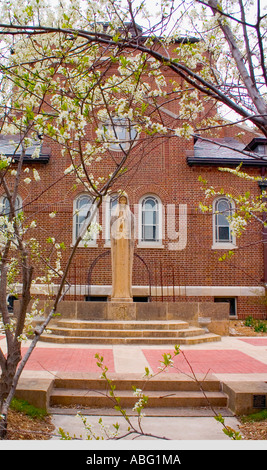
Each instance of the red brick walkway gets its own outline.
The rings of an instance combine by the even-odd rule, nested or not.
[[[176,372],[190,373],[190,364],[195,373],[238,373],[240,374],[267,373],[267,365],[238,350],[186,350],[174,358],[174,368],[169,368],[169,372],[178,373]],[[109,372],[115,372],[114,359],[112,349],[60,348],[36,348],[32,354],[25,368],[27,370],[31,370],[93,372],[101,372],[96,363],[95,354],[98,353],[104,357],[104,365],[108,367]],[[163,352],[172,354],[174,350],[143,349],[142,351],[151,369],[154,373],[158,371]],[[26,352],[23,348],[22,353]]]
[[[235,349],[214,349],[210,348],[204,349],[185,349],[181,348],[181,352],[174,360],[175,368],[169,368],[169,372],[174,373],[190,373],[190,364],[195,373],[234,374],[267,374],[267,361],[262,362],[261,358],[265,357],[267,342],[267,337],[238,338],[238,343],[243,344],[240,349],[235,342]],[[96,352],[104,357],[104,365],[108,367],[109,372],[117,372],[116,367],[117,361],[119,358],[120,373],[122,365],[127,367],[127,354],[133,354],[132,346],[129,350],[122,348],[115,351],[112,347],[108,348],[102,348],[100,344],[99,346],[85,348],[75,347],[36,347],[26,365],[25,370],[34,371],[99,372],[100,376],[100,370],[97,366],[95,356]],[[152,349],[135,346],[138,348],[137,360],[143,360],[143,364],[137,364],[138,370],[142,367],[148,364],[150,368],[154,373],[158,371],[163,352],[173,354],[173,349],[154,348]],[[133,370],[134,358],[131,356],[131,366]],[[259,350],[259,359],[255,359],[256,354]],[[22,347],[22,356],[27,348]],[[247,344],[250,350],[246,352],[245,349]],[[124,358],[120,355],[126,354]]]
[[[267,338],[265,337],[259,338],[261,337],[256,337],[258,338],[239,338],[240,340],[250,344],[254,346],[267,346]]]
[[[267,373],[267,365],[237,350],[187,350],[174,358],[174,367],[167,370],[170,372],[176,373],[180,372],[185,373],[190,373],[190,365],[195,373],[233,373],[237,374],[248,373]],[[149,364],[151,369],[154,373],[158,371],[158,367],[161,366],[160,361],[162,361],[162,351],[149,349],[150,350],[142,350]],[[173,354],[173,350],[165,351],[163,352]]]
[[[104,358],[104,365],[107,366],[110,372],[115,372],[114,368],[113,351],[108,349],[93,349],[71,348],[36,348],[30,357],[25,367],[25,370],[48,371],[94,372],[102,373],[96,363],[97,361],[94,355],[97,353]],[[26,351],[25,347],[22,351],[22,356]]]

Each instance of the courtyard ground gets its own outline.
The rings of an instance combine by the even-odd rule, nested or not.
[[[207,346],[201,345],[194,347],[183,348],[188,356],[192,361],[195,367],[201,367],[201,353],[203,356],[203,361],[212,368],[212,358],[214,361],[214,371],[217,376],[224,377],[230,372],[230,375],[237,373],[236,377],[251,377],[254,373],[254,379],[266,380],[267,374],[267,356],[266,352],[267,340],[267,333],[255,332],[253,328],[245,326],[243,321],[231,321],[231,332],[229,338],[238,339],[243,345],[241,351],[237,351],[235,342],[234,346],[229,346],[227,336],[220,346],[219,343]],[[47,440],[52,439],[56,430],[51,415],[43,419],[33,419],[19,412],[10,410],[9,419],[9,428],[8,439],[13,440]],[[51,374],[51,355],[58,359],[63,350],[57,348],[58,354],[55,354],[55,350],[52,345],[45,345],[40,342],[38,347],[34,353],[31,361],[25,371],[26,375],[36,371],[37,376],[43,373]],[[239,429],[244,439],[251,440],[267,440],[267,420],[256,422],[248,422],[242,423],[240,418]],[[142,354],[148,362],[152,369],[156,367],[157,362],[164,349],[152,348],[142,348]],[[103,349],[107,353],[108,361],[110,366],[114,365],[113,358],[109,355],[110,351],[107,347]],[[117,366],[122,367],[124,363],[123,356],[120,364],[117,360]],[[70,367],[73,357],[69,356],[68,361]],[[54,367],[58,367],[64,363],[57,362]],[[240,366],[240,371],[236,370],[237,364]],[[4,345],[3,336],[0,340]],[[87,348],[80,348],[79,352]],[[228,361],[230,356],[233,361]],[[75,349],[72,350],[75,357]],[[255,354],[258,350],[261,354]],[[45,361],[46,356],[45,351],[47,354],[47,361]],[[226,352],[230,353],[229,358]],[[130,359],[126,357],[126,362]],[[248,349],[244,348],[247,344]],[[244,350],[248,355],[244,354]],[[138,350],[136,350],[138,357]]]

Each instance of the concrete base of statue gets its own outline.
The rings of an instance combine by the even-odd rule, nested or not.
[[[116,299],[116,301],[112,301],[107,303],[107,319],[110,320],[121,320],[123,321],[136,320],[136,304],[131,301],[121,302]]]
[[[58,304],[57,311],[60,316],[51,320],[51,325],[55,324],[59,321],[68,319],[78,321],[120,321],[174,321],[179,320],[187,322],[191,326],[201,326],[202,319],[209,317],[210,321],[208,327],[209,331],[222,336],[229,336],[229,305],[225,303],[201,302],[143,302],[92,302],[68,300],[64,300]],[[44,317],[49,313],[52,305],[52,301],[46,300],[39,300],[38,308],[44,308]],[[14,316],[18,315],[21,300],[14,300]],[[32,306],[33,300],[30,303]]]

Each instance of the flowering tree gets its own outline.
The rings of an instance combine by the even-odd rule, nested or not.
[[[258,7],[255,18],[251,23],[246,21],[244,1],[219,4],[214,1],[157,1],[153,15],[149,14],[149,3],[138,0],[116,0],[57,2],[33,0],[4,0],[2,4],[0,19],[1,88],[0,95],[1,117],[1,136],[15,135],[12,155],[1,154],[0,167],[1,189],[5,199],[0,220],[1,237],[0,242],[0,308],[2,315],[2,328],[7,338],[7,353],[0,351],[0,364],[2,372],[0,387],[3,420],[2,437],[5,433],[8,408],[22,370],[36,343],[56,311],[58,303],[68,287],[67,274],[76,249],[82,238],[90,238],[93,228],[92,223],[96,210],[111,187],[127,169],[128,160],[138,151],[140,160],[145,153],[148,138],[157,144],[158,138],[170,138],[178,136],[188,138],[226,124],[217,113],[217,104],[225,105],[239,116],[238,121],[250,121],[263,135],[267,137],[267,107],[265,97],[266,80],[264,50],[266,18]],[[25,168],[25,155],[34,147],[30,158],[38,160],[42,146],[56,141],[61,147],[62,160],[69,162],[58,178],[69,178],[70,185],[81,185],[92,197],[94,202],[68,259],[61,265],[62,244],[49,233],[48,247],[41,247],[34,232],[38,224],[36,219],[28,220],[22,206],[17,202],[20,186],[39,184],[39,171]],[[50,313],[40,328],[34,330],[34,338],[31,346],[21,362],[21,338],[29,324],[28,317],[31,285],[37,281],[50,285],[56,277],[60,281]],[[15,291],[16,281],[21,287],[20,309],[16,319],[12,319],[6,304],[6,296]],[[114,146],[121,150],[120,158],[115,157],[111,150]],[[119,134],[122,126],[124,130],[123,144]],[[170,74],[168,82],[165,77],[167,70]]]
[[[41,34],[46,34],[50,38],[57,33],[61,33],[61,37],[67,38],[68,47],[74,52],[73,44],[79,39],[79,46],[85,55],[96,44],[103,44],[103,53],[108,53],[109,47],[115,47],[119,54],[135,51],[154,58],[159,68],[161,64],[172,69],[174,73],[183,80],[183,84],[173,84],[174,93],[182,93],[183,100],[189,100],[189,88],[226,106],[239,115],[242,121],[251,121],[263,134],[267,136],[266,125],[266,60],[264,53],[266,46],[266,26],[267,18],[261,3],[248,0],[237,0],[232,2],[211,0],[157,0],[153,13],[149,13],[150,3],[137,0],[103,0],[99,2],[82,0],[73,2],[42,2],[31,0],[18,2],[7,0],[3,4],[1,15],[0,32],[8,43],[11,51],[17,53],[15,48],[16,38],[24,35],[34,46]],[[183,48],[175,47],[175,55],[170,55],[168,46],[177,39],[185,43]],[[181,117],[186,119],[184,107],[181,107]],[[188,41],[193,35],[194,41]],[[196,103],[191,98],[191,105]],[[60,53],[55,51],[56,57]]]
[[[10,150],[2,153],[0,170],[2,203],[0,222],[1,243],[0,262],[0,291],[1,329],[6,337],[7,352],[0,350],[1,379],[0,384],[0,398],[2,411],[1,436],[5,437],[8,408],[15,391],[22,370],[42,333],[57,310],[57,306],[68,288],[67,274],[77,247],[82,239],[86,242],[97,228],[92,223],[97,209],[113,184],[117,181],[126,170],[129,157],[138,153],[139,161],[146,152],[146,139],[153,137],[157,146],[157,138],[175,134],[172,116],[162,110],[163,103],[173,102],[176,98],[167,84],[156,61],[149,62],[147,55],[136,53],[123,55],[114,41],[107,47],[96,39],[91,43],[77,35],[71,37],[69,31],[61,33],[60,28],[51,35],[44,31],[37,35],[25,35],[23,31],[2,36],[1,49],[2,60],[1,91],[1,135]],[[68,163],[57,177],[68,179],[70,187],[81,187],[92,197],[93,201],[68,259],[62,264],[61,260],[64,247],[51,233],[47,239],[47,246],[42,246],[37,236],[41,218],[27,216],[27,201],[20,201],[19,194],[27,187],[33,187],[37,199],[50,188],[38,187],[42,183],[41,172],[25,165],[26,157],[30,155],[31,165],[35,162],[37,167],[44,145],[53,145],[53,141],[60,145],[62,160]],[[51,290],[52,306],[47,318],[39,328],[32,328],[31,315],[38,312],[36,302],[30,310],[31,287],[38,283]],[[20,10],[19,17],[9,3],[7,12],[4,8],[2,14],[15,15],[12,20],[28,23],[31,19],[44,16],[47,23],[51,20],[45,9],[36,2],[36,11],[31,4]],[[20,293],[19,310],[15,318],[10,314],[7,304],[7,295]],[[22,359],[21,354],[21,341],[30,332],[34,335],[31,345]],[[66,11],[60,10],[59,22],[68,21]],[[114,156],[111,149],[121,149],[120,156]],[[57,279],[57,290],[54,296],[53,284]],[[119,134],[123,127],[123,141]],[[75,7],[71,12],[75,17]]]

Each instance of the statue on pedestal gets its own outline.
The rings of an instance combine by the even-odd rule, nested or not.
[[[132,293],[132,271],[134,247],[134,217],[129,207],[127,196],[121,195],[118,200],[118,203],[111,215],[110,226],[111,249],[112,269],[112,291],[111,302],[133,302]]]

